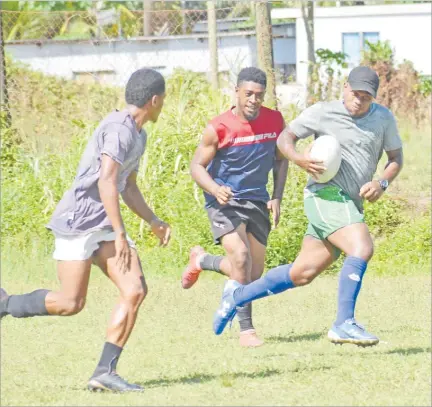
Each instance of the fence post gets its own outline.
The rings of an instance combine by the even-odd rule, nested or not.
[[[151,26],[151,22],[152,12],[151,14],[152,6],[152,0],[143,0],[143,35],[147,37],[147,36],[151,36],[152,32]]]
[[[273,42],[271,20],[271,16],[269,15],[268,0],[257,0],[255,5],[256,15],[256,39],[257,43],[258,65],[267,75],[267,103],[272,108],[277,109],[276,81],[273,63]]]
[[[209,0],[207,2],[207,6],[208,34],[208,38],[210,61],[210,78],[212,86],[216,89],[220,88],[219,87],[218,72],[218,62],[217,39],[217,30],[216,15],[215,4],[214,0]]]
[[[5,53],[4,49],[3,26],[3,14],[0,10],[0,109],[2,112],[5,111],[5,116],[6,126],[9,127],[11,126],[11,115],[9,105],[8,93],[7,89],[6,66]]]

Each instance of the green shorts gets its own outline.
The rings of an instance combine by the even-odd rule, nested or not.
[[[327,186],[315,192],[307,191],[304,201],[304,209],[309,222],[306,232],[306,234],[314,237],[320,240],[325,240],[334,232],[346,226],[357,223],[364,223],[364,215],[359,210],[352,199],[341,189],[335,186]],[[340,254],[340,250],[335,247],[335,254],[337,258]]]

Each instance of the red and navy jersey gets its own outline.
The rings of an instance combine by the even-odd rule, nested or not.
[[[218,184],[229,186],[232,190],[234,199],[245,199],[266,202],[270,199],[267,190],[268,176],[274,165],[276,146],[276,142],[284,127],[284,121],[280,112],[263,107],[261,107],[259,116],[253,121],[244,120],[234,114],[232,109],[215,118],[210,122],[217,134],[219,140],[217,153],[207,168],[209,174]],[[214,197],[205,193],[207,207],[211,206],[215,201]]]

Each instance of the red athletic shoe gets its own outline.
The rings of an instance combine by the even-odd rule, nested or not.
[[[191,249],[189,259],[189,263],[186,268],[182,275],[181,281],[183,289],[188,289],[192,287],[197,281],[202,270],[197,263],[197,257],[205,253],[204,249],[200,246],[196,246]]]

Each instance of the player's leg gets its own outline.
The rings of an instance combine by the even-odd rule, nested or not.
[[[247,226],[242,222],[235,230],[221,237],[221,241],[226,253],[226,258],[231,266],[230,274],[229,278],[242,284],[247,284],[251,282],[252,261],[252,257],[247,234]],[[252,323],[251,307],[251,303],[246,303],[237,309],[237,316],[240,327],[240,344],[243,345],[243,342],[249,342],[246,340],[242,342],[242,335],[248,335],[248,331],[254,330]]]
[[[283,292],[289,289],[309,284],[337,258],[334,248],[327,242],[310,235],[306,235],[303,240],[301,249],[293,264],[282,265],[269,270],[263,277],[248,285],[238,287],[233,295],[237,306],[241,305],[245,302],[254,300]]]
[[[237,307],[249,302],[272,295],[281,293],[289,289],[308,284],[334,261],[337,256],[337,254],[331,244],[314,236],[306,235],[303,241],[301,251],[293,264],[284,265],[271,269],[261,278],[247,285],[241,285],[236,282],[229,280],[224,289],[221,304],[214,318],[213,327],[216,334],[221,334],[227,323],[232,319],[235,314]]]
[[[240,334],[240,345],[244,347],[257,347],[263,345],[264,342],[257,336],[252,320],[252,304],[251,302],[245,307],[237,307],[237,316],[239,316],[241,312],[245,313],[242,323],[243,325]],[[266,246],[257,240],[257,239],[252,232],[247,233],[252,262],[250,282],[254,281],[260,278],[264,270],[265,257],[266,253]]]
[[[200,246],[195,246],[190,250],[189,257],[189,261],[182,275],[182,287],[186,289],[191,288],[197,281],[201,272],[205,270],[208,271],[213,271],[219,274],[229,277],[231,272],[231,264],[226,256],[216,255],[207,252]]]
[[[252,262],[250,280],[251,282],[260,278],[264,270],[265,257],[268,238],[271,229],[271,225],[269,217],[269,211],[266,204],[262,202],[250,201],[242,201],[242,216],[247,220],[246,233],[247,231],[248,245],[250,250]],[[238,317],[243,319],[242,329],[240,337],[240,344],[243,346],[255,347],[263,345],[263,341],[258,338],[252,322],[252,301],[241,307],[237,307],[237,313]]]
[[[181,281],[183,289],[190,289],[197,281],[201,272],[204,270],[212,271],[230,277],[232,270],[232,266],[230,260],[225,256],[215,255],[208,253],[200,246],[196,246],[191,249],[189,257],[189,262],[182,275]],[[228,204],[224,205],[216,204],[215,207],[208,208],[207,211],[215,244],[220,245],[223,236],[233,231],[239,226],[242,221],[232,206],[237,204],[231,200]]]
[[[91,237],[63,237],[57,236],[55,242],[55,248],[54,257],[57,261],[57,270],[60,287],[59,291],[53,291],[42,289],[37,290],[27,294],[19,295],[8,295],[3,289],[0,295],[0,317],[8,315],[18,318],[23,318],[37,316],[52,315],[67,316],[76,314],[82,310],[85,304],[91,266],[92,242]]]
[[[246,229],[246,225],[244,223],[240,223],[234,230],[226,234],[221,237],[221,242],[226,254],[226,258],[230,264],[229,269],[229,277],[243,284],[250,282],[251,275],[252,261]]]
[[[366,223],[359,223],[351,224],[338,230],[329,236],[328,240],[345,252],[347,256],[344,262],[339,276],[338,305],[337,317],[335,322],[329,333],[329,339],[335,343],[351,343],[363,346],[369,346],[376,345],[380,340],[374,335],[369,333],[360,325],[355,321],[355,308],[358,296],[367,267],[369,261],[373,254],[373,242]]]
[[[139,308],[145,297],[147,292],[147,288],[139,258],[135,249],[131,247],[131,260],[130,269],[124,273],[120,272],[115,262],[115,249],[114,240],[101,243],[99,250],[94,254],[94,261],[118,288],[120,296],[118,301],[114,308],[107,330],[106,339],[100,360],[92,377],[89,382],[88,386],[90,390],[131,391],[142,391],[141,387],[137,385],[128,383],[116,373],[117,362],[134,326],[138,313]]]
[[[305,209],[310,222],[319,227],[321,236],[326,239],[336,247],[347,254],[340,276],[338,310],[337,320],[329,332],[329,339],[336,343],[351,343],[359,345],[368,346],[378,343],[378,338],[365,331],[363,327],[357,324],[354,318],[354,309],[367,264],[373,253],[373,243],[367,227],[364,222],[364,217],[350,197],[338,187],[326,187],[313,193],[305,199]]]
[[[79,313],[83,308],[85,304],[91,266],[91,260],[85,261],[58,261],[57,267],[60,286],[59,291],[53,291],[42,289],[36,290],[28,294],[16,295],[9,295],[3,290],[1,302],[3,304],[0,309],[0,316],[10,315],[16,318],[24,318],[28,317],[53,315],[60,316],[70,316]]]

